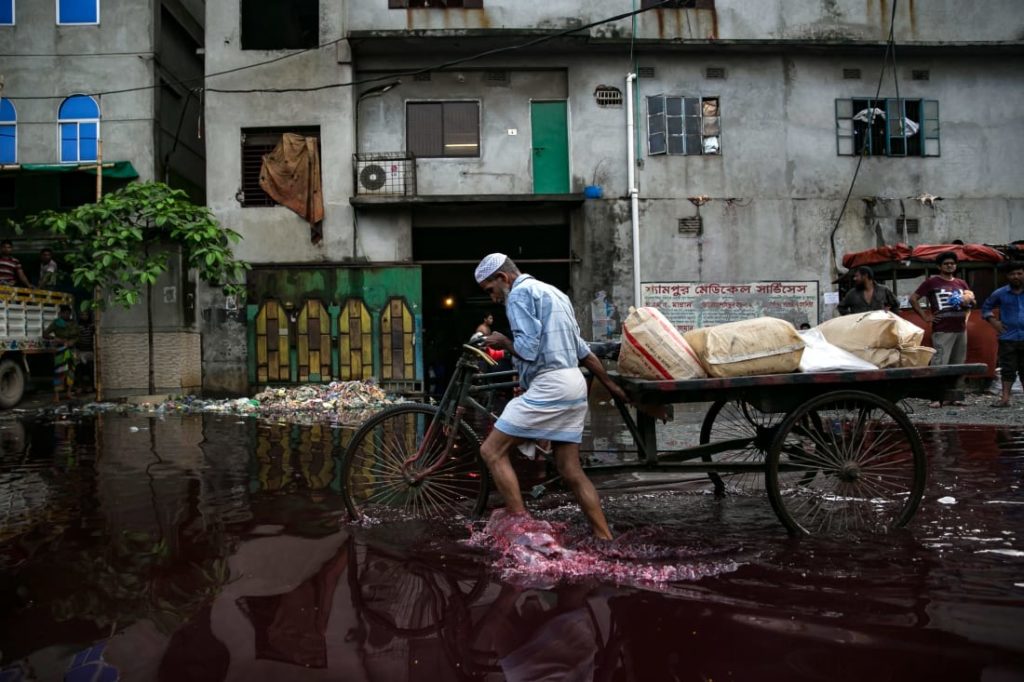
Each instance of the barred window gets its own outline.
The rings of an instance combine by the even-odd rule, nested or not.
[[[836,120],[837,154],[843,156],[940,156],[939,121],[939,108],[937,100],[852,98],[836,100]]]
[[[279,143],[284,133],[291,133],[320,139],[320,127],[283,127],[281,128],[249,128],[241,130],[241,157],[242,161],[240,202],[243,207],[261,207],[278,205],[260,186],[259,180],[264,156],[272,151]]]
[[[447,101],[443,102],[407,102],[407,118],[406,145],[407,151],[418,157],[478,157],[480,152],[480,139],[479,102],[471,101]]]

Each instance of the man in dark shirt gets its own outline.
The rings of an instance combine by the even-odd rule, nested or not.
[[[869,266],[861,266],[856,269],[853,276],[854,288],[847,292],[838,308],[841,315],[862,313],[877,310],[898,311],[899,303],[892,291],[885,286],[875,282],[873,271]]]
[[[962,364],[966,361],[967,341],[966,322],[967,312],[973,303],[973,295],[965,281],[954,276],[958,265],[957,255],[952,251],[940,254],[935,261],[939,267],[939,274],[926,279],[910,297],[911,305],[924,321],[932,325],[932,344],[936,351],[931,364],[939,365]],[[922,309],[919,300],[926,297],[930,305],[927,310]],[[942,402],[936,401],[930,405],[939,408]],[[951,404],[962,405],[962,401],[956,400]]]
[[[0,244],[0,285],[17,286],[32,287],[23,270],[19,260],[12,255],[13,251],[13,243],[9,240],[3,240]]]

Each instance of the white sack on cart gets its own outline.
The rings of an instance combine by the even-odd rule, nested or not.
[[[835,345],[828,342],[820,330],[816,329],[812,329],[798,332],[806,345],[799,364],[799,371],[806,372],[869,370],[879,369],[875,365]]]

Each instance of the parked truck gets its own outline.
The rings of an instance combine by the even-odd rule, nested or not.
[[[0,408],[8,409],[17,405],[23,397],[30,378],[53,377],[53,356],[62,346],[62,340],[44,338],[43,333],[46,328],[58,315],[61,304],[73,306],[73,299],[71,295],[55,291],[0,285]]]

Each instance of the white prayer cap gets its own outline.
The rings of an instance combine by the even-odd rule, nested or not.
[[[475,278],[478,284],[490,277],[504,264],[508,257],[502,253],[492,253],[483,258],[475,270]]]

